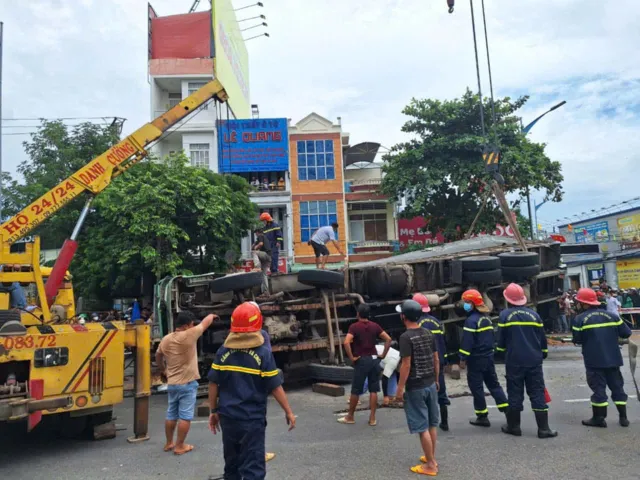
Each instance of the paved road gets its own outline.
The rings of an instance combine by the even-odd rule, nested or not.
[[[617,425],[617,414],[610,411],[609,429],[589,429],[580,425],[580,420],[590,414],[589,396],[579,352],[571,347],[553,350],[544,368],[553,401],[550,406],[552,427],[559,430],[560,437],[549,440],[538,440],[532,412],[524,411],[523,418],[524,437],[508,437],[500,432],[501,416],[494,408],[489,414],[493,424],[490,429],[480,429],[467,424],[473,410],[470,397],[455,398],[450,411],[451,432],[440,434],[437,456],[440,464],[440,478],[461,479],[573,479],[596,478],[621,480],[640,479],[638,448],[640,444],[640,406],[634,397],[629,404],[631,427],[624,429]],[[275,480],[398,479],[420,478],[408,471],[421,454],[417,437],[408,435],[403,411],[390,409],[379,410],[377,428],[366,424],[367,412],[356,415],[357,425],[348,426],[337,424],[334,412],[347,406],[345,398],[336,399],[315,394],[306,388],[290,392],[290,399],[298,418],[298,428],[289,434],[277,404],[270,404],[267,449],[278,453],[278,457],[268,465],[268,478]],[[44,435],[30,437],[28,442],[11,440],[0,449],[0,464],[3,478],[30,479],[44,478],[66,480],[163,479],[198,480],[222,474],[221,438],[210,435],[204,419],[194,422],[189,440],[197,446],[195,451],[180,458],[162,452],[165,396],[153,396],[149,442],[129,446],[125,437],[131,433],[131,399],[127,400],[117,411],[118,423],[127,428],[114,440],[99,442],[65,442],[49,439]],[[628,394],[635,394],[628,371],[625,365],[625,377]]]

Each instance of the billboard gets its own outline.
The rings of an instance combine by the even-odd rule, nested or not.
[[[630,259],[628,260],[620,260],[616,263],[618,279],[618,288],[624,289],[635,288],[640,288],[640,259]]]
[[[250,118],[249,70],[248,53],[239,27],[231,0],[212,0],[212,9],[213,38],[214,48],[214,75],[221,83],[229,96],[228,103],[236,118]]]
[[[445,238],[440,232],[434,236],[427,228],[427,221],[422,217],[415,217],[410,219],[402,218],[398,218],[398,238],[401,249],[414,244],[421,245],[427,245],[445,243]],[[498,224],[492,235],[507,237],[515,237],[510,226],[505,227]],[[478,235],[474,234],[472,237],[487,235],[484,231]]]
[[[640,241],[640,214],[635,214],[617,218],[617,222],[618,232],[620,236],[621,241],[626,242],[635,242]]]
[[[289,158],[288,121],[284,118],[275,118],[271,119],[257,119],[218,121],[219,172],[224,173],[289,171]]]
[[[605,277],[605,267],[603,262],[598,264],[592,264],[586,265],[587,272],[589,285],[588,286],[592,288],[599,286],[599,279]]]
[[[584,226],[574,227],[575,239],[576,243],[582,243],[605,242],[609,241],[609,229],[607,221],[604,221]]]

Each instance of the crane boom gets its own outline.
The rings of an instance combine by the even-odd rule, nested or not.
[[[214,79],[151,122],[146,124],[94,159],[2,224],[0,228],[0,244],[10,245],[25,236],[69,202],[84,192],[96,195],[108,187],[112,180],[148,155],[146,148],[151,143],[161,137],[163,133],[214,97],[223,102],[227,101],[228,96],[220,82]],[[4,249],[0,247],[0,256]]]

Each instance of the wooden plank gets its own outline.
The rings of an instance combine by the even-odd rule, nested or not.
[[[316,393],[327,395],[333,397],[337,397],[344,396],[345,390],[343,386],[336,385],[327,383],[316,383],[312,385],[312,391]]]

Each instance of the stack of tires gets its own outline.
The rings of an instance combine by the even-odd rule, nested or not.
[[[461,259],[462,269],[462,281],[468,284],[495,285],[502,283],[501,259],[495,256],[472,256],[470,257],[465,257]]]
[[[539,262],[539,254],[535,252],[506,252],[498,255],[501,264],[502,276],[505,282],[521,282],[526,281],[540,273],[541,269]]]

